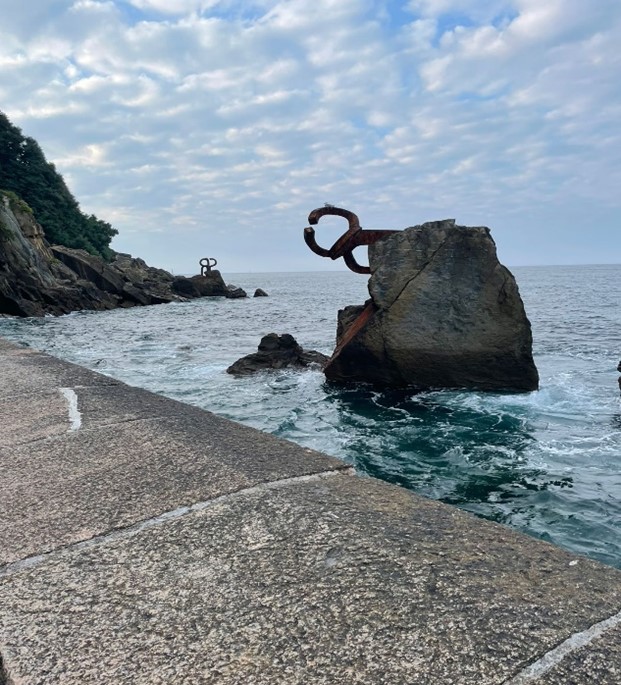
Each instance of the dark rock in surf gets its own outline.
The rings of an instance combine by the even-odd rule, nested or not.
[[[365,306],[349,307],[340,312],[336,349],[325,369],[326,377],[337,382],[361,381],[389,387],[409,386],[420,390],[436,388],[465,388],[494,391],[530,391],[538,388],[538,374],[532,356],[532,333],[514,277],[497,259],[496,249],[488,228],[456,226],[454,220],[443,220],[412,227],[390,235],[368,248],[371,273],[369,284],[370,299]]]
[[[227,373],[235,375],[248,375],[256,372],[272,369],[294,368],[323,367],[329,357],[315,351],[304,351],[292,335],[287,334],[279,335],[275,333],[270,333],[262,338],[258,347],[258,352],[246,356],[238,360],[227,369]]]
[[[253,297],[267,297],[268,295],[263,289],[259,288],[257,288],[254,293]]]
[[[247,293],[243,289],[237,286],[231,284],[227,286],[227,291],[225,295],[227,298],[232,299],[247,298]]]

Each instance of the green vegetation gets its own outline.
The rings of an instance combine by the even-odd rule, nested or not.
[[[109,260],[113,253],[109,246],[112,237],[119,232],[109,224],[93,215],[86,215],[80,210],[79,205],[67,187],[63,178],[56,170],[54,164],[47,162],[41,148],[33,138],[24,137],[20,129],[12,124],[4,113],[0,112],[0,187],[15,194],[15,201],[23,200],[25,206],[32,211],[41,225],[48,241],[52,243],[85,250]],[[13,198],[4,190],[12,202]],[[20,206],[23,212],[27,210]]]
[[[4,197],[8,198],[10,207],[14,211],[19,211],[33,215],[33,211],[31,207],[22,199],[15,193],[9,190],[0,189],[0,197]]]
[[[0,238],[5,239],[3,240],[8,240],[12,239],[13,235],[13,233],[10,228],[6,225],[0,220]]]

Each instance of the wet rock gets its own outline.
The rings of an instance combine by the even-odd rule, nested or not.
[[[259,288],[257,288],[254,293],[253,297],[267,297],[268,295],[263,289]]]
[[[172,288],[176,294],[189,298],[217,296],[228,296],[228,289],[219,271],[213,270],[204,275],[196,275],[189,278],[183,277],[175,277],[172,283]]]
[[[227,287],[227,291],[225,295],[227,298],[232,299],[247,298],[247,293],[243,289],[237,286],[230,284]]]
[[[180,276],[175,278],[172,282],[171,286],[173,291],[179,295],[188,298],[194,298],[199,297],[199,292],[197,287],[190,278]]]
[[[275,333],[270,333],[262,338],[258,347],[258,352],[246,356],[238,360],[227,369],[227,373],[235,375],[246,375],[270,369],[295,368],[307,368],[313,366],[322,367],[327,362],[328,357],[316,351],[304,351],[292,335],[286,334],[279,335]]]
[[[219,270],[212,269],[204,275],[197,275],[193,276],[189,279],[193,282],[197,289],[200,297],[228,296],[228,288],[223,279]]]
[[[339,324],[336,349],[325,370],[328,379],[340,382],[361,381],[383,386],[410,386],[417,389],[446,388],[465,388],[495,391],[530,391],[538,388],[538,374],[532,356],[532,333],[514,277],[497,259],[496,249],[488,228],[457,226],[453,220],[443,220],[412,227],[391,235],[369,247],[369,259],[372,274],[369,283],[370,300],[365,306],[349,307],[339,313]]]

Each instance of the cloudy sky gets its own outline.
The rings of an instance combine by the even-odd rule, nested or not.
[[[504,264],[621,263],[621,1],[617,0],[27,0],[0,0],[0,108],[24,133],[38,140],[49,160],[55,163],[84,210],[112,223],[120,232],[112,246],[178,273],[195,273],[199,256],[216,256],[224,272],[327,269],[332,264],[307,250],[301,237],[310,210],[327,202],[354,210],[365,228],[399,228],[449,216],[464,224],[490,226]],[[320,222],[317,241],[329,246],[345,226],[342,218]]]

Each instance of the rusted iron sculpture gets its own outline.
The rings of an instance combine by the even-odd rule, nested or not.
[[[211,271],[213,267],[217,265],[217,259],[207,257],[200,259],[199,263],[201,267],[201,276],[207,276]]]
[[[357,215],[348,210],[330,205],[325,206],[314,210],[309,214],[308,221],[312,225],[304,229],[304,239],[309,248],[318,255],[331,258],[333,260],[343,257],[344,261],[348,268],[356,273],[365,274],[370,274],[370,267],[358,264],[353,255],[353,250],[357,247],[370,245],[398,231],[394,230],[362,230]],[[349,229],[328,249],[322,248],[315,242],[315,230],[311,227],[317,224],[320,218],[327,215],[334,215],[343,217],[348,221]]]

